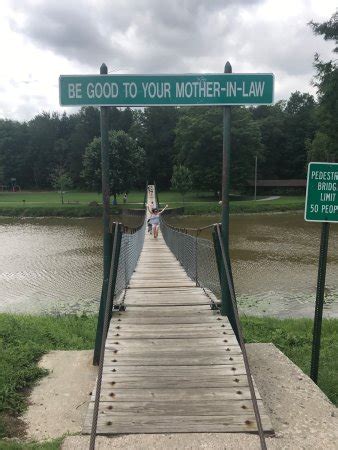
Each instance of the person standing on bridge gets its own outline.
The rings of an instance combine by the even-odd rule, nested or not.
[[[151,209],[149,205],[147,205],[148,207],[148,209],[151,214],[150,219],[149,219],[152,226],[153,235],[155,239],[158,237],[158,232],[160,220],[160,214],[162,214],[168,207],[168,205],[167,205],[160,211],[156,208]]]

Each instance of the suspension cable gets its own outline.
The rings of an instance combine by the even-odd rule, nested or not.
[[[165,225],[175,231],[179,232],[183,232],[190,231],[196,233],[197,236],[201,231],[212,228],[217,224],[212,224],[202,227],[197,228],[187,227],[177,227],[170,224],[163,218],[161,217],[162,220]]]
[[[216,224],[217,235],[219,242],[228,285],[229,289],[232,306],[234,312],[234,316],[238,332],[238,336],[239,344],[241,348],[248,382],[251,395],[254,412],[255,416],[262,450],[266,450],[267,448],[258,405],[250,369],[246,350],[244,342],[243,334],[238,312],[237,303],[233,284],[226,258],[224,247],[219,224]]]
[[[95,397],[91,432],[89,450],[94,450],[95,448],[96,434],[98,417],[98,413],[101,389],[102,381],[103,368],[106,337],[108,333],[109,324],[110,312],[112,308],[112,286],[113,272],[115,265],[115,257],[117,248],[118,232],[119,224],[115,222],[114,236],[112,254],[110,269],[108,286],[104,316],[103,333],[101,344],[99,365],[98,372]]]

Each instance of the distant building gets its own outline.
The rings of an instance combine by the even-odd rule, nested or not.
[[[272,194],[305,194],[306,186],[306,179],[289,179],[279,180],[276,179],[272,180],[257,180],[257,189],[258,195],[263,194],[271,193]],[[253,180],[247,180],[248,186],[253,188],[255,184]]]

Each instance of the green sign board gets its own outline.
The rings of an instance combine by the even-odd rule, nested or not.
[[[82,75],[60,76],[59,83],[60,106],[98,105],[105,106],[109,105],[120,106],[143,106],[218,105],[236,105],[269,104],[273,103],[274,78],[272,74],[197,74],[175,75]]]
[[[321,163],[313,162],[308,165],[307,188],[306,193],[305,216],[305,221],[322,222],[338,222],[338,163]]]

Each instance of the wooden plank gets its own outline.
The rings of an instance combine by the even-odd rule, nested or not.
[[[245,416],[237,415],[215,416],[217,417],[207,416],[144,416],[138,415],[122,416],[111,421],[106,419],[105,415],[101,414],[98,419],[98,426],[97,430],[98,434],[133,433],[169,433],[202,432],[256,432],[257,428],[254,416],[250,415]],[[262,422],[264,430],[270,432],[272,429],[270,421],[266,416],[262,416]],[[90,433],[91,429],[90,420],[85,423],[83,430],[84,433]]]
[[[154,324],[150,325],[132,324],[124,325],[121,321],[121,323],[116,322],[112,322],[110,329],[111,333],[120,332],[125,331],[138,333],[139,332],[156,332],[163,333],[175,331],[177,332],[186,331],[196,331],[200,332],[209,331],[214,331],[225,332],[227,335],[231,331],[232,336],[233,334],[230,324],[224,323],[220,321],[215,321],[215,323],[193,324],[174,324],[160,325]]]
[[[123,317],[119,319],[122,324],[140,324],[138,325],[145,324],[154,324],[161,325],[174,323],[179,324],[193,324],[214,323],[218,320],[217,316],[201,315],[187,316],[183,316],[179,316],[169,317],[145,317],[141,316],[137,317],[136,316],[132,317]],[[113,323],[115,319],[113,317]]]
[[[131,291],[129,289],[127,292],[129,298],[169,298],[171,297],[178,298],[182,297],[187,298],[194,298],[203,302],[208,301],[210,304],[210,300],[205,294],[204,296],[201,292],[197,292],[189,288],[185,288],[181,290],[177,290],[157,289],[154,288],[150,290],[148,288],[147,290],[135,289]]]
[[[206,296],[199,294],[194,293],[196,292],[190,291],[176,291],[172,292],[164,291],[158,291],[154,289],[147,292],[142,291],[134,289],[133,291],[128,290],[126,295],[127,300],[136,299],[149,299],[150,301],[153,299],[165,300],[166,299],[185,299],[194,300],[202,304],[206,302],[210,304],[210,299]]]
[[[121,349],[117,346],[111,346],[107,345],[106,352],[110,352],[114,354],[119,362],[121,358],[127,358],[139,360],[143,359],[147,362],[147,358],[157,359],[159,363],[166,358],[174,359],[175,357],[179,360],[186,358],[186,356],[189,352],[189,358],[193,358],[197,361],[199,357],[202,358],[206,356],[206,348],[197,349],[187,348],[182,349],[178,348],[160,349],[155,348],[151,349],[129,348]],[[239,347],[232,346],[227,348],[228,349],[219,348],[208,355],[221,358],[225,352],[227,356],[237,356],[242,354]]]
[[[107,419],[112,418],[114,420],[121,416],[132,415],[145,415],[150,416],[154,415],[191,416],[226,416],[230,411],[233,416],[237,415],[245,417],[254,414],[252,400],[212,400],[205,401],[197,400],[192,401],[183,399],[178,403],[174,401],[138,402],[120,401],[113,401],[101,402],[99,410],[99,414],[104,414]],[[89,411],[93,412],[93,402],[90,402]],[[259,408],[262,408],[263,404],[259,399],[258,404]]]
[[[111,337],[108,333],[107,341],[106,341],[109,346],[113,345],[117,348],[123,349],[124,348],[140,348],[145,350],[153,348],[163,349],[174,348],[187,349],[196,348],[194,349],[203,348],[207,352],[211,350],[220,348],[225,350],[230,346],[240,348],[234,334],[229,334],[226,339],[225,343],[223,338],[212,338],[188,340],[176,339],[178,340],[168,339],[145,339],[139,340],[137,339],[121,340]]]
[[[197,401],[206,401],[245,400],[251,400],[251,394],[249,388],[245,387],[225,387],[216,389],[214,388],[200,388],[192,389],[186,388],[164,389],[158,388],[160,389],[118,389],[113,387],[109,389],[102,389],[101,392],[100,401],[113,401],[119,402],[123,401],[132,402],[146,402],[150,401],[155,402],[166,402]],[[260,399],[259,394],[258,395],[258,399]]]
[[[194,283],[191,281],[180,281],[162,280],[156,281],[158,280],[153,280],[151,284],[144,281],[139,281],[141,282],[131,280],[128,289],[133,289],[142,287],[146,287],[150,289],[150,290],[155,289],[159,287],[165,287],[176,286],[187,287],[194,286]]]
[[[230,372],[232,372],[231,368],[236,367],[236,371],[235,380],[241,374],[243,373],[244,364],[243,361],[241,363],[237,362],[233,365],[225,364],[217,364],[208,366],[194,365],[181,365],[163,366],[159,365],[151,367],[151,371],[147,365],[141,366],[128,366],[115,364],[111,366],[105,365],[103,369],[104,373],[120,374],[124,376],[154,377],[161,378],[165,373],[165,376],[175,376],[183,378],[189,376],[193,379],[200,377],[206,377],[225,376]]]
[[[149,305],[158,306],[165,305],[178,306],[183,305],[181,306],[198,305],[204,305],[202,304],[209,305],[211,302],[203,301],[193,298],[191,299],[186,297],[184,298],[176,298],[178,299],[167,297],[164,298],[158,297],[152,299],[150,298],[129,298],[125,300],[125,304],[127,307],[132,305],[145,306],[151,306]]]
[[[203,355],[198,354],[198,357],[187,352],[185,356],[181,358],[177,358],[177,354],[171,357],[167,356],[164,358],[153,356],[150,354],[139,357],[126,356],[114,354],[114,351],[107,350],[105,353],[105,365],[107,366],[111,365],[116,366],[123,365],[146,366],[153,366],[160,365],[158,366],[187,365],[211,365],[228,364],[236,367],[236,363],[242,363],[243,359],[241,355],[228,356],[225,352],[221,353],[217,352],[217,355],[209,355],[205,351]]]
[[[144,317],[171,317],[180,316],[180,317],[188,315],[191,316],[195,315],[200,316],[221,316],[220,311],[211,311],[209,305],[192,305],[188,306],[159,306],[143,307],[140,315],[140,308],[133,306],[128,307],[126,312],[113,312],[113,318],[116,317],[117,319],[121,317],[140,317],[141,314],[143,318]]]
[[[127,307],[130,306],[134,306],[143,307],[152,305],[155,306],[159,306],[163,305],[170,306],[181,306],[200,305],[204,305],[202,304],[208,305],[208,303],[204,303],[193,301],[186,300],[184,301],[174,300],[170,301],[160,300],[154,300],[150,302],[145,301],[141,300],[127,300],[129,301],[124,303]]]
[[[135,332],[137,331],[120,330],[116,333],[112,333],[112,337],[119,337],[119,339],[152,339],[156,338],[159,339],[171,338],[176,339],[182,339],[184,338],[189,339],[193,339],[211,337],[219,337],[227,335],[227,331],[213,330],[183,330],[185,329],[177,330],[174,329],[170,330],[166,330],[165,332],[159,331],[150,331],[146,329]]]
[[[167,291],[156,291],[154,287],[153,289],[146,292],[134,289],[133,291],[127,290],[128,296],[126,297],[128,300],[135,299],[146,299],[150,301],[156,299],[164,301],[166,300],[173,299],[179,300],[180,299],[186,299],[191,301],[195,301],[202,304],[205,303],[210,303],[210,299],[206,296],[201,295],[194,292],[184,291],[176,291],[171,293]]]
[[[179,376],[167,376],[163,374],[159,377],[150,376],[138,377],[135,376],[131,377],[124,374],[118,374],[110,372],[104,372],[104,376],[102,382],[102,389],[116,389],[136,389],[176,388],[176,387],[193,389],[200,388],[214,388],[214,389],[226,387],[248,387],[248,382],[245,373],[244,364],[241,368],[241,375],[237,369],[236,376],[231,373],[231,368],[228,366],[228,375],[209,376],[209,377],[204,376],[192,378],[188,373],[185,377]]]

